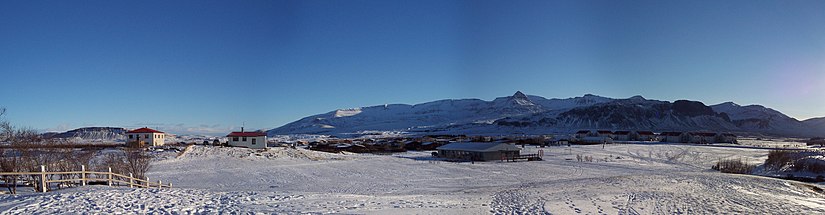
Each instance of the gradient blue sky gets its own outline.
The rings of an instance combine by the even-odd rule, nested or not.
[[[487,100],[521,91],[550,98],[576,97],[587,93],[622,98],[638,95],[661,100],[691,99],[713,104],[730,101],[742,104],[763,104],[800,119],[825,116],[825,1],[408,1],[2,1],[0,7],[0,103],[8,109],[8,119],[18,126],[29,126],[47,131],[89,126],[155,127],[177,133],[224,133],[245,123],[247,128],[270,129],[309,115],[343,108],[396,103],[416,103],[449,98],[479,98]]]

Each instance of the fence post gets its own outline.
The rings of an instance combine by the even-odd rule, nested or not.
[[[42,192],[47,192],[47,187],[48,187],[46,179],[46,173],[45,166],[43,165],[41,165],[41,172],[42,188]]]
[[[150,181],[148,176],[146,176],[146,187],[144,188],[150,188]]]
[[[132,188],[133,188],[133,174],[131,173],[129,173],[129,187]]]
[[[86,182],[85,165],[81,165],[81,180],[82,186],[86,186]]]
[[[158,182],[158,187],[159,189],[162,188],[162,182],[160,179]]]
[[[170,188],[171,190],[172,186],[172,183],[170,182],[168,186],[168,188]]]
[[[112,186],[112,180],[113,178],[112,171],[111,167],[108,167],[108,186]]]

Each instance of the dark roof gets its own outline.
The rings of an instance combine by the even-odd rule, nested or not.
[[[696,133],[692,133],[695,135],[708,137],[712,136],[716,136],[717,135],[716,133],[706,132],[694,132]]]
[[[613,134],[621,135],[625,135],[630,134],[630,131],[616,131],[612,133],[615,133]]]
[[[266,133],[260,132],[231,132],[231,133],[226,136],[229,137],[253,137],[266,136]]]
[[[588,130],[579,130],[581,131],[577,131],[576,134],[586,134],[591,132]]]
[[[520,149],[514,145],[503,143],[488,142],[483,143],[469,142],[458,142],[456,143],[452,143],[436,148],[438,150],[454,150],[459,151],[482,152],[509,151],[520,151]]]
[[[664,136],[678,136],[682,135],[683,132],[662,132],[661,135]]]
[[[128,131],[125,133],[165,133],[160,131],[159,131],[145,127],[143,128],[141,128],[133,130]]]
[[[651,131],[638,131],[637,133],[640,135],[653,135],[655,134]]]
[[[613,132],[606,130],[601,130],[597,131],[599,134],[612,134]]]

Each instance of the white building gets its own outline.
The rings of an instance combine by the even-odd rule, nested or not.
[[[159,131],[145,127],[140,129],[131,130],[126,132],[127,140],[127,144],[133,144],[139,146],[144,146],[148,145],[153,146],[162,146],[166,143],[164,141],[166,134],[163,132]]]
[[[267,148],[267,144],[266,133],[262,132],[244,132],[242,128],[241,132],[232,132],[226,136],[228,137],[228,146],[243,147],[261,149]]]

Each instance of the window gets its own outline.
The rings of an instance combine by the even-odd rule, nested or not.
[[[238,137],[233,137],[233,141],[238,141]]]
[[[129,139],[133,139],[133,135],[130,134],[128,137]]]
[[[148,133],[147,135],[146,133],[145,138],[150,138]]]
[[[256,140],[254,137],[251,141],[253,142],[251,143],[252,145],[256,144]]]
[[[247,141],[247,138],[246,137],[242,137],[242,141]]]

